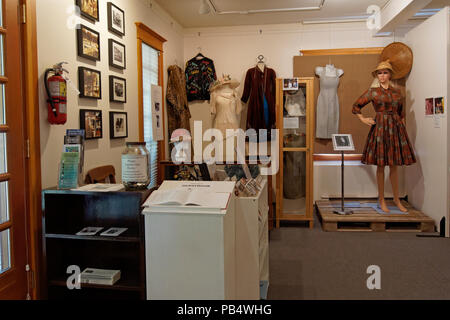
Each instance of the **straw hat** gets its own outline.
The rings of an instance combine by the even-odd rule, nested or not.
[[[377,71],[386,69],[390,70],[393,79],[395,73],[393,68],[389,60],[389,59],[385,61],[382,61],[372,73],[373,77],[377,78]]]
[[[228,75],[224,76],[222,76],[222,79],[219,79],[214,82],[210,85],[209,91],[212,92],[222,86],[227,84],[233,89],[237,88],[240,84],[237,80],[233,79]]]
[[[393,42],[384,48],[380,56],[380,61],[384,61],[389,60],[393,69],[392,79],[400,79],[406,76],[411,70],[413,62],[413,55],[412,51],[408,46],[403,43],[399,42]]]

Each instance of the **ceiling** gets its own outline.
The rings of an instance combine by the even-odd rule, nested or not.
[[[366,10],[371,5],[376,5],[381,8],[390,0],[325,0],[323,6],[320,10],[287,12],[255,13],[214,14],[212,10],[209,14],[200,15],[199,12],[200,5],[202,0],[152,0],[156,2],[174,18],[177,22],[185,28],[250,25],[298,23],[304,20],[329,19],[331,20],[348,18],[367,15]],[[272,9],[281,10],[289,8],[317,7],[321,4],[322,0],[211,0],[218,12],[231,11],[243,12],[244,11],[255,11]],[[429,9],[440,8],[450,4],[450,0],[434,0],[425,8]]]

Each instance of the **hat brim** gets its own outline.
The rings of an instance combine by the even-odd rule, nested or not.
[[[373,77],[376,78],[377,76],[377,72],[380,70],[389,70],[391,74],[391,78],[394,78],[394,71],[390,68],[378,68],[372,72]]]
[[[237,88],[240,84],[238,81],[234,80],[229,80],[215,85],[210,88],[209,91],[211,92],[217,89],[222,86],[227,85],[227,84],[233,89]]]

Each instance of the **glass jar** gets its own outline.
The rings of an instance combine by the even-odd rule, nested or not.
[[[126,148],[122,154],[122,182],[127,190],[141,190],[146,189],[150,182],[149,158],[149,153],[146,147],[146,142],[126,142]]]

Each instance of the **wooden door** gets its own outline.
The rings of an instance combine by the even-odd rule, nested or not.
[[[21,87],[21,73],[20,16],[20,7],[19,0],[0,0],[1,5],[0,22],[0,299],[26,299],[28,290],[27,275],[26,269],[27,261],[26,231],[25,152],[24,118],[23,97]]]

